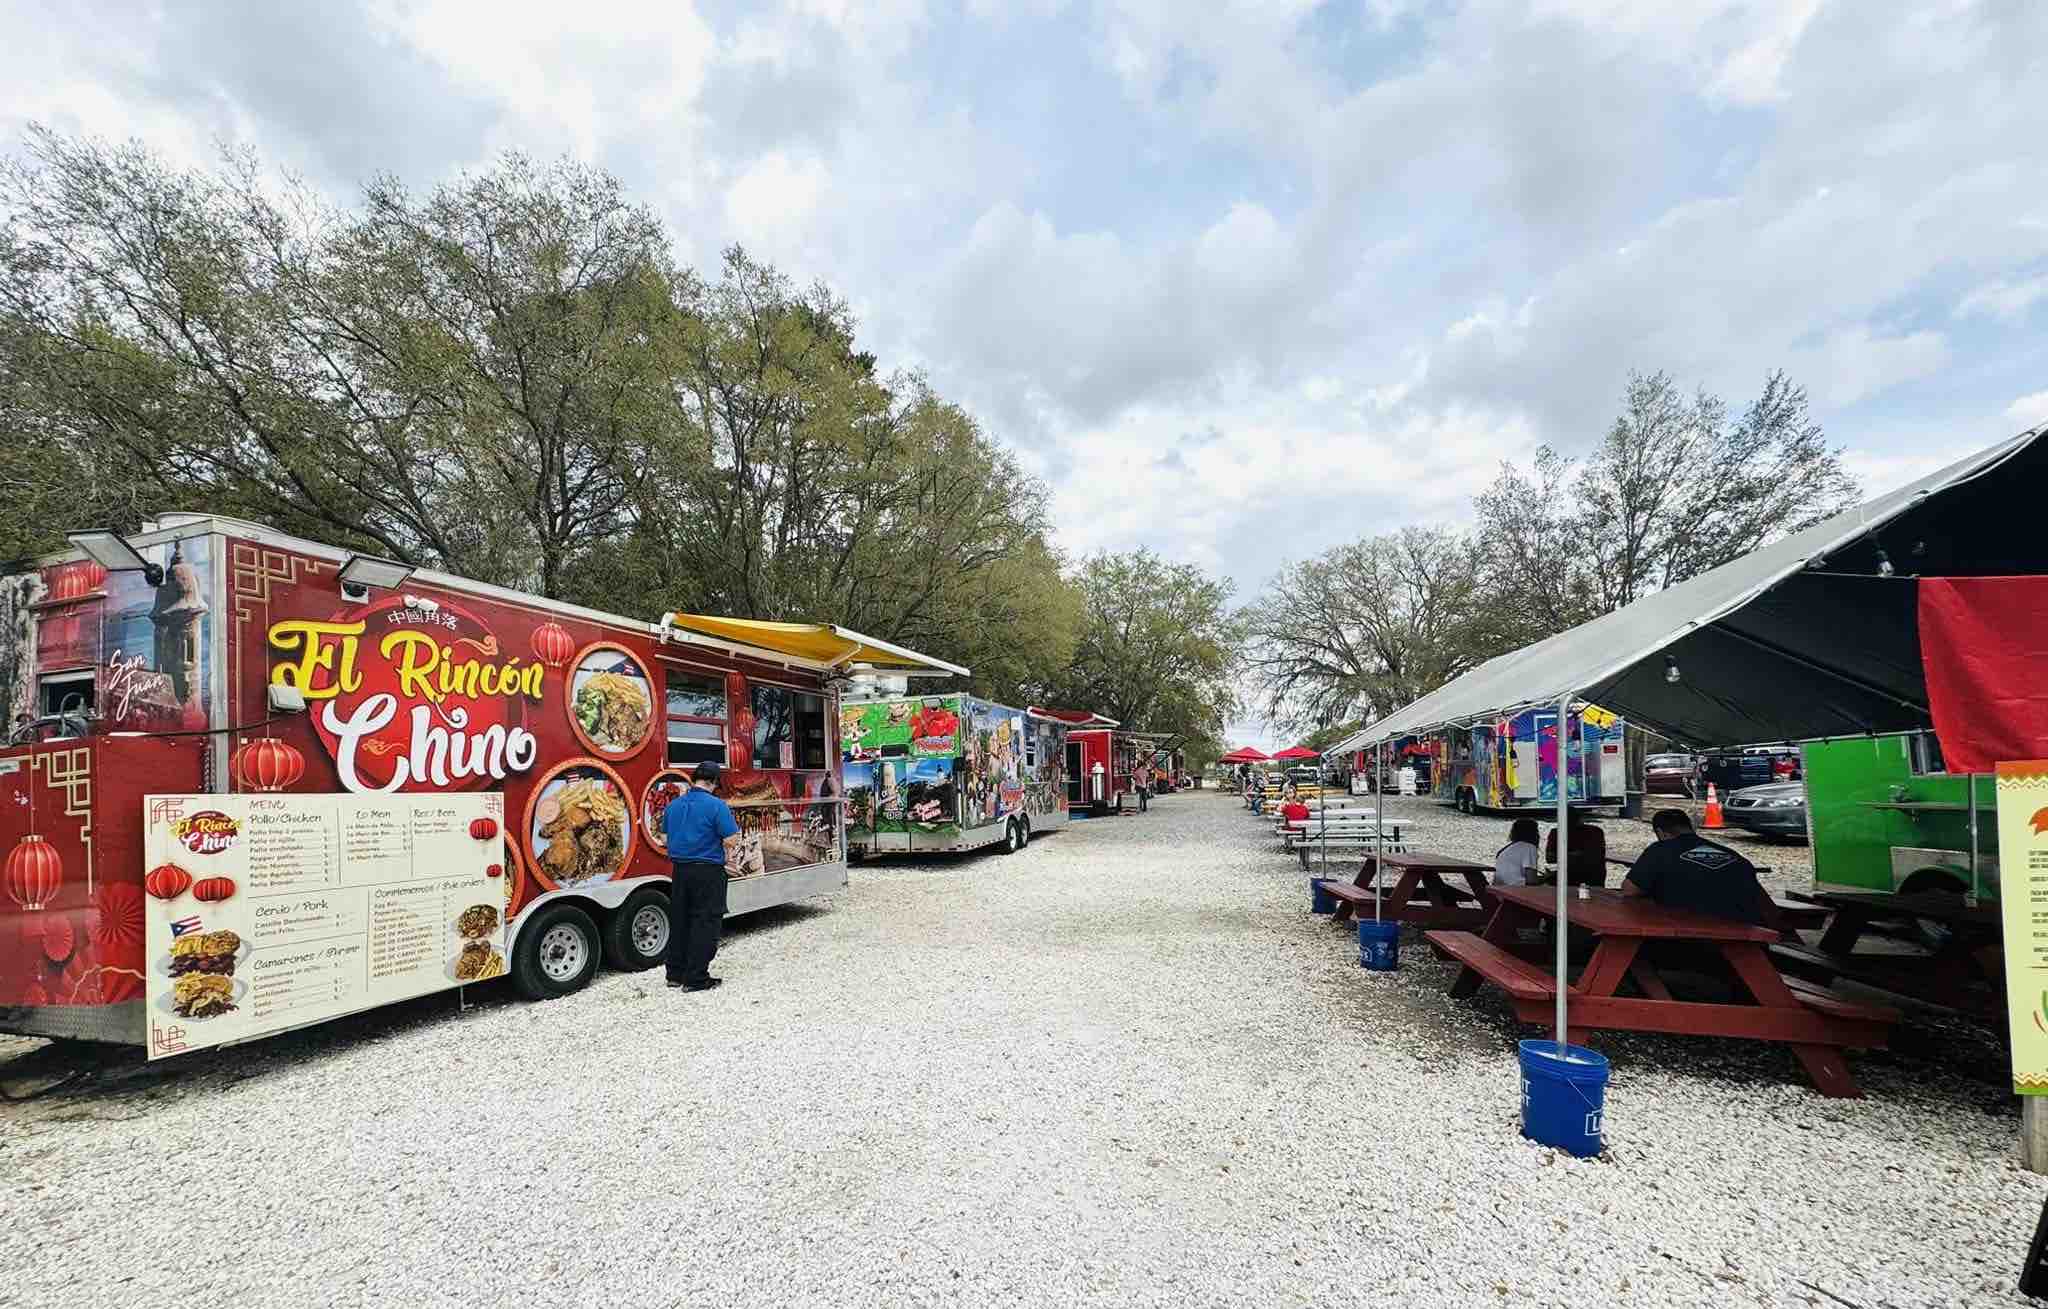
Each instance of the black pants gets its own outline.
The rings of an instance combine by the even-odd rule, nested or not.
[[[703,982],[718,948],[727,901],[727,879],[723,865],[704,861],[672,860],[670,927],[666,966],[668,980],[678,982]]]

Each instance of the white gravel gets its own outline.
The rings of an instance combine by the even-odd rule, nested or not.
[[[729,983],[710,995],[669,994],[655,975],[606,975],[578,997],[537,1006],[491,994],[462,1014],[444,997],[110,1078],[106,1086],[0,1109],[0,1304],[475,1304],[1313,1304],[1512,1305],[2025,1305],[2011,1289],[2048,1182],[2016,1167],[2017,1112],[1979,1051],[1854,1056],[1868,1099],[1830,1102],[1810,1090],[1787,1055],[1728,1042],[1615,1039],[1607,1158],[1577,1163],[1518,1138],[1512,1020],[1495,1001],[1447,999],[1450,970],[1410,942],[1398,975],[1362,973],[1353,938],[1308,915],[1300,869],[1232,799],[1203,792],[1162,801],[1147,816],[1079,823],[1020,854],[858,868],[850,892],[734,924],[718,967]],[[1474,850],[1501,826],[1416,803],[1436,848]],[[0,1047],[0,1079],[18,1088],[49,1056]]]

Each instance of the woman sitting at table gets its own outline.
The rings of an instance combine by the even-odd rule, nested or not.
[[[1295,795],[1290,795],[1281,806],[1280,812],[1283,823],[1290,825],[1306,825],[1311,815],[1310,807]]]
[[[1537,844],[1539,828],[1535,820],[1521,817],[1511,824],[1508,843],[1496,852],[1492,882],[1496,885],[1529,885],[1541,868]]]

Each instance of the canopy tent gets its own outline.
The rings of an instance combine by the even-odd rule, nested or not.
[[[1589,701],[1697,746],[1930,728],[1932,724],[1918,628],[1918,586],[1898,584],[1902,575],[1972,576],[2042,574],[2048,550],[2035,526],[2037,489],[2048,469],[2047,424],[1708,572],[1530,646],[1499,656],[1358,732],[1331,750],[1341,754],[1434,728],[1460,725],[1526,707],[1555,704],[1563,724],[1572,703]],[[1568,1039],[1568,878],[1556,878],[1555,1039],[1562,1047]],[[1568,787],[1558,787],[1558,867],[1569,867]]]
[[[1335,756],[1431,729],[1466,724],[1572,695],[1699,746],[1921,729],[1931,726],[1919,648],[1915,591],[1884,572],[1956,576],[2039,573],[2048,561],[2048,539],[2035,527],[2037,490],[2048,471],[2047,425],[1970,456],[1900,489],[1588,623],[1496,658],[1366,727],[1325,752]]]
[[[742,619],[671,612],[663,615],[660,626],[664,640],[673,632],[689,632],[797,660],[811,667],[850,671],[867,671],[907,677],[968,676],[967,669],[834,625]]]

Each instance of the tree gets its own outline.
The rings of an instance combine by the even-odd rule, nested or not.
[[[1490,606],[1520,641],[1539,639],[1688,579],[1850,507],[1859,489],[1810,417],[1805,392],[1777,371],[1768,376],[1760,397],[1731,423],[1723,401],[1702,390],[1685,397],[1662,372],[1629,376],[1622,413],[1583,466],[1544,446],[1528,476],[1510,463],[1476,503]]]
[[[1204,752],[1221,738],[1224,725],[1238,707],[1233,682],[1242,632],[1228,608],[1229,582],[1208,577],[1193,565],[1167,563],[1148,549],[1131,553],[1101,553],[1087,559],[1074,578],[1083,602],[1083,620],[1071,667],[1046,691],[1048,703],[1090,709],[1116,719],[1127,729],[1179,736]]]
[[[1014,701],[1069,667],[1083,609],[1048,534],[1045,489],[969,416],[915,375],[881,378],[846,306],[823,283],[800,289],[735,246],[709,281],[677,265],[661,223],[606,172],[567,160],[542,165],[515,153],[421,196],[379,177],[350,210],[263,175],[251,154],[227,154],[214,169],[177,170],[138,146],[113,147],[38,130],[0,176],[0,418],[10,439],[0,457],[0,550],[25,555],[60,546],[62,527],[84,522],[130,529],[157,509],[197,507],[254,518],[310,538],[633,615],[674,607],[765,618],[835,621],[973,667],[972,689]]]
[[[1263,697],[1266,717],[1284,730],[1301,731],[1351,719],[1373,719],[1408,703],[1497,653],[1498,643],[1479,604],[1479,559],[1470,539],[1452,530],[1413,527],[1336,548],[1282,571],[1259,600],[1242,611],[1247,640],[1246,670]]]

